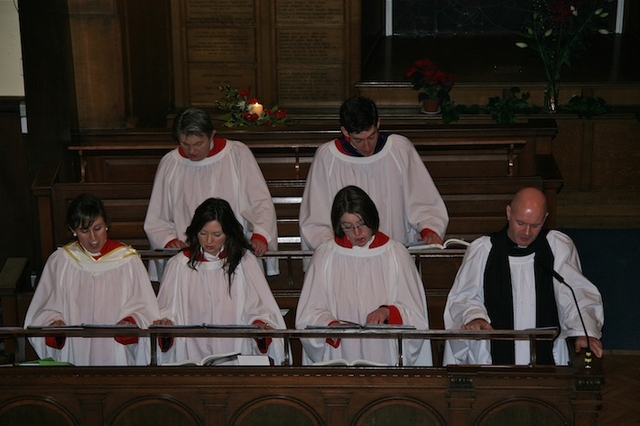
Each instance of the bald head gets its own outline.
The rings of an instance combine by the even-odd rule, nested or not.
[[[518,191],[510,205],[506,206],[506,213],[509,224],[507,234],[511,240],[520,246],[528,246],[536,239],[541,230],[548,215],[546,198],[543,192],[536,188],[528,187]]]

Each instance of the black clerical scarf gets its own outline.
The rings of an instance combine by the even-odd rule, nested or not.
[[[507,225],[501,231],[491,234],[492,248],[488,257],[484,273],[484,286],[485,306],[493,328],[497,330],[513,330],[514,323],[513,300],[511,278],[508,256],[526,256],[535,252],[534,268],[536,292],[536,327],[559,327],[559,323],[552,277],[548,271],[553,270],[554,257],[546,237],[548,230],[543,229],[533,243],[525,248],[519,247],[507,237]],[[515,364],[515,352],[514,341],[491,341],[492,364]],[[538,341],[536,345],[537,364],[548,365],[553,365],[553,341]]]
[[[342,149],[342,151],[353,157],[364,157],[350,142],[350,140],[343,135],[338,140]],[[385,145],[387,141],[389,134],[383,133],[378,133],[378,139],[376,145],[374,149],[374,154],[380,152]]]

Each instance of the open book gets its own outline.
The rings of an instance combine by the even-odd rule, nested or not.
[[[190,359],[174,362],[163,363],[162,366],[211,366],[218,365],[229,362],[237,360],[241,352],[228,352],[230,353],[213,354],[206,357],[201,360],[194,360]]]
[[[312,364],[312,366],[388,366],[388,364],[362,359],[357,359],[351,362],[344,359],[332,359],[334,360],[319,361]]]
[[[384,330],[403,329],[413,330],[416,328],[414,325],[402,324],[360,324],[352,322],[340,320],[338,324],[330,325],[307,325],[306,329],[312,330],[343,329],[386,329]]]
[[[413,251],[429,249],[434,249],[457,248],[466,248],[471,244],[463,239],[455,238],[451,238],[446,240],[445,240],[443,244],[427,244],[422,241],[406,244],[406,246],[409,251]]]

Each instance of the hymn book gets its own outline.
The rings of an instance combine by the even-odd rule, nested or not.
[[[427,244],[423,241],[416,242],[407,244],[406,246],[409,251],[414,251],[430,249],[460,248],[466,248],[471,244],[463,239],[455,238],[451,238],[444,241],[443,244]]]
[[[241,352],[228,352],[230,353],[213,354],[203,358],[202,360],[196,360],[190,359],[174,362],[163,363],[162,366],[213,366],[218,365],[237,360]]]

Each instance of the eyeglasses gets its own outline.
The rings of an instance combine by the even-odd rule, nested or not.
[[[341,227],[344,232],[352,232],[358,229],[366,228],[368,226],[362,221],[361,221],[354,225],[348,223],[344,223],[340,224]]]

